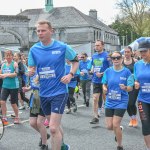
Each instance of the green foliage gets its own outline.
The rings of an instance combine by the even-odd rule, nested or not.
[[[140,36],[149,36],[150,32],[150,4],[150,0],[120,0],[120,1],[116,3],[117,7],[119,8],[122,13],[120,14],[123,16],[121,20],[123,20],[121,21],[127,24],[130,24],[133,30]]]
[[[138,37],[139,37],[134,30],[134,28],[129,24],[123,23],[122,21],[116,20],[115,22],[110,25],[109,26],[113,29],[118,32],[120,40],[121,45],[128,45],[132,42]]]

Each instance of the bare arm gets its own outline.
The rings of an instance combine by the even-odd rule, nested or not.
[[[29,76],[33,76],[35,73],[36,67],[32,66],[29,66],[28,69],[28,74]]]
[[[16,77],[18,72],[17,73],[18,69],[18,65],[15,61],[14,65],[15,71],[12,73],[8,73],[2,74],[2,71],[0,71],[1,75],[0,73],[0,77],[4,79],[5,78],[7,77],[12,78]],[[3,67],[3,66],[2,65],[2,67]]]
[[[129,92],[133,90],[133,87],[129,86],[125,86],[124,84],[120,84],[120,87],[121,89],[126,91]]]
[[[103,93],[106,94],[108,90],[107,87],[107,85],[105,84],[103,84]]]

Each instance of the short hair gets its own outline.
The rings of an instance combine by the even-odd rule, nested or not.
[[[85,56],[88,57],[87,53],[83,52],[80,54]]]
[[[47,24],[50,29],[52,28],[52,26],[50,22],[46,20],[41,20],[37,22],[36,27],[39,25]]]
[[[13,55],[13,54],[12,50],[6,50],[4,54],[6,55],[7,54]]]
[[[104,45],[104,41],[97,39],[96,42],[100,42],[103,46]]]

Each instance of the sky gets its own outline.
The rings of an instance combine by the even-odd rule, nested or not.
[[[115,19],[115,17],[118,12],[115,5],[116,1],[117,0],[53,0],[53,3],[54,7],[61,7],[72,6],[76,8],[88,16],[90,8],[91,9],[96,9],[97,11],[99,20],[108,25],[112,23]],[[0,15],[15,15],[19,13],[21,9],[24,10],[29,9],[44,8],[45,6],[45,0],[0,0],[2,1],[0,7]]]

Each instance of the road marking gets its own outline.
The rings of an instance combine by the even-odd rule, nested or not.
[[[9,117],[13,114],[14,116],[14,111],[6,111],[11,113],[6,116]],[[19,112],[19,114],[22,114],[22,112]]]
[[[15,124],[14,123],[10,124],[6,126],[5,127],[5,128],[10,127],[15,125],[19,125],[19,124]],[[20,124],[22,124],[30,121],[29,120],[28,118],[27,120],[20,121],[22,122]],[[80,105],[76,107],[79,107],[77,108],[85,107],[85,105]],[[8,112],[12,112],[13,114],[13,111],[6,111]],[[22,112],[19,112],[19,114],[22,114]],[[12,115],[10,114],[9,114],[10,117]],[[66,111],[68,109],[63,110]],[[8,116],[8,115],[7,115],[7,116]]]

